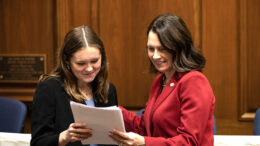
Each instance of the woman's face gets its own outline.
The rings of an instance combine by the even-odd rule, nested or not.
[[[72,72],[75,76],[77,79],[79,84],[84,83],[88,84],[94,80],[96,76],[99,72],[101,68],[101,55],[99,49],[95,47],[89,47],[87,48],[82,48],[73,54],[73,55],[70,61],[70,64]]]
[[[160,42],[157,34],[152,31],[150,31],[148,35],[147,47],[148,51],[148,56],[151,61],[157,70],[162,73],[172,72],[173,70],[173,62],[172,64],[173,59],[172,54],[171,54],[165,49],[163,47]]]

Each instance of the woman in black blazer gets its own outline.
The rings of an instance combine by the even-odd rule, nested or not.
[[[101,40],[91,28],[87,26],[80,26],[69,31],[64,39],[64,43],[58,54],[58,61],[54,70],[49,74],[42,75],[34,96],[32,111],[32,126],[31,124],[32,133],[31,146],[61,146],[65,145],[72,146],[82,146],[80,140],[86,139],[91,136],[92,132],[85,123],[75,123],[70,106],[70,101],[79,102],[88,106],[103,107],[117,105],[117,98],[116,89],[113,84],[109,83],[107,77],[108,75],[106,58],[104,46]]]

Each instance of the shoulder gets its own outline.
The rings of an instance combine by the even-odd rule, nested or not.
[[[44,105],[50,105],[50,104],[54,105],[55,99],[57,99],[57,97],[59,97],[64,93],[64,89],[62,85],[62,84],[58,78],[51,78],[40,82],[37,87],[37,88],[34,94],[34,104],[39,103],[39,104],[42,103]]]
[[[197,71],[191,71],[189,72],[188,72],[184,74],[183,75],[180,79],[180,81],[197,80],[206,80],[207,82],[207,79],[205,75],[201,72]]]
[[[64,89],[63,86],[63,85],[60,78],[51,78],[40,82],[37,86],[37,90],[35,91],[40,91],[45,92],[45,91],[49,92],[60,91]]]
[[[212,92],[212,89],[210,84],[206,76],[202,73],[198,71],[191,71],[187,73],[186,73],[182,76],[178,82],[179,87],[185,89],[190,88],[188,89],[201,90],[210,90],[208,91]]]
[[[49,79],[42,81],[38,84],[38,86],[42,86],[57,87],[61,87],[62,85],[61,79],[59,78],[49,78]]]

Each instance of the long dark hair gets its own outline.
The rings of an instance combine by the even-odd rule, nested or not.
[[[84,99],[83,95],[79,92],[76,78],[69,67],[68,63],[75,52],[79,50],[88,46],[95,47],[99,49],[101,56],[101,68],[99,72],[91,84],[94,96],[94,100],[98,100],[99,102],[108,103],[108,90],[109,86],[108,80],[107,61],[104,46],[102,41],[94,31],[88,26],[79,26],[69,31],[66,35],[62,47],[58,52],[58,57],[57,64],[54,70],[50,74],[46,74],[41,76],[40,81],[46,80],[50,78],[59,78],[63,81],[63,85],[68,95],[70,96],[71,100],[82,102]],[[85,43],[84,38],[85,37],[88,43],[88,44]]]
[[[199,51],[194,45],[192,40],[191,35],[183,20],[179,17],[173,14],[164,14],[157,17],[153,20],[148,28],[147,32],[147,36],[148,35],[150,31],[151,31],[157,34],[161,44],[168,52],[172,54],[173,58],[173,67],[175,71],[180,72],[185,72],[193,70],[197,70],[200,71],[204,68],[206,61],[202,54]],[[152,63],[153,62],[150,62],[151,64],[150,68],[151,72],[158,72]]]

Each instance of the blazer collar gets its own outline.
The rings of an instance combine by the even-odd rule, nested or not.
[[[155,98],[152,113],[158,108],[158,107],[170,94],[175,88],[178,82],[186,73],[184,72],[175,72],[171,79],[162,91],[161,90],[162,84],[163,74],[161,74],[157,77],[155,81],[155,85],[153,87],[151,91],[153,91],[155,92],[152,92],[152,96]]]

